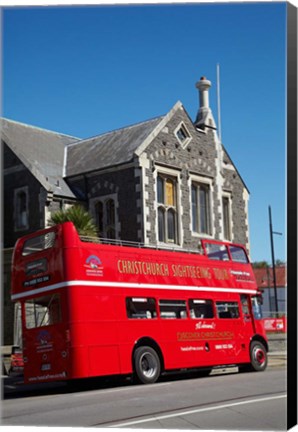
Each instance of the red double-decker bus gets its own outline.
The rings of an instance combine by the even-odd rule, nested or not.
[[[56,381],[117,374],[133,374],[141,383],[154,383],[161,373],[180,369],[199,368],[208,373],[214,366],[231,365],[262,371],[266,369],[268,345],[260,313],[259,294],[252,269],[243,246],[203,239],[197,253],[105,244],[81,239],[72,223],[66,222],[21,238],[17,241],[13,256],[12,279],[12,300],[21,304],[24,369],[25,383]]]

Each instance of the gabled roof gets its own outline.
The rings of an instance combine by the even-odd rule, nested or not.
[[[161,116],[156,118],[133,125],[80,141],[71,145],[67,146],[67,153],[65,173],[65,177],[69,177],[118,165],[132,161],[136,150],[141,146],[160,123],[165,116]]]
[[[74,198],[74,195],[66,183],[63,179],[64,156],[65,146],[78,140],[78,138],[46,130],[10,120],[2,118],[0,118],[0,122],[1,138],[15,154],[32,174],[33,174],[45,189],[52,192],[56,195]]]

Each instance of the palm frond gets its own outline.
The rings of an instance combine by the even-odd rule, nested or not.
[[[97,237],[97,228],[93,220],[91,215],[80,205],[75,205],[65,210],[59,210],[51,215],[50,222],[49,220],[50,225],[54,225],[66,222],[68,221],[73,222],[79,234],[79,235],[93,237]]]

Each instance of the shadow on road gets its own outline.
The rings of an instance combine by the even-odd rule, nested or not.
[[[128,386],[135,384],[131,376],[124,376],[113,376],[74,380],[67,382],[59,382],[28,384],[24,384],[22,376],[2,376],[2,399],[9,399],[58,394],[62,394],[111,388]],[[219,374],[225,374],[238,373],[238,367],[228,367],[224,368],[217,368],[213,369],[209,377],[209,371],[199,370],[177,371],[165,374],[160,377],[159,382],[175,381],[208,377],[210,380],[215,376]],[[273,356],[269,358],[269,367],[285,367],[286,361],[285,357]]]

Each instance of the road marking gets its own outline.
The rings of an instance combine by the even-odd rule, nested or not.
[[[177,413],[165,415],[149,417],[145,419],[138,420],[127,422],[121,423],[117,423],[107,426],[111,428],[117,427],[117,428],[129,426],[155,421],[172,418],[182,416],[210,411],[215,410],[224,409],[247,404],[251,404],[279,399],[287,397],[286,393],[285,395],[274,396],[270,397],[254,399],[246,401],[237,402],[209,407],[190,410],[185,411],[181,411]]]

